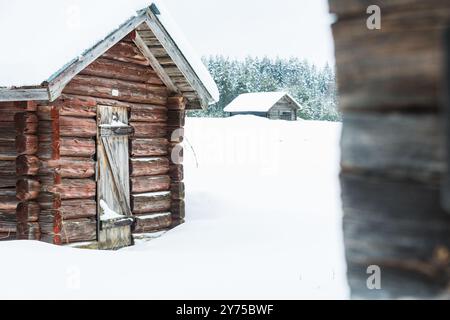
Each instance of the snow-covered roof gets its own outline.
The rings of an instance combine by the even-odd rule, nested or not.
[[[287,93],[283,92],[259,92],[257,93],[250,93],[242,94],[233,100],[224,110],[226,112],[267,112],[278,103],[281,99],[286,98],[293,103],[294,108],[300,108],[301,106],[298,102]]]
[[[175,44],[171,51],[181,56],[195,76],[189,82],[198,82],[209,96],[206,103],[213,103],[219,100],[219,92],[217,86],[206,68],[170,16],[161,0],[76,0],[66,1],[44,0],[36,1],[18,0],[12,1],[0,0],[0,33],[3,45],[0,57],[0,87],[13,89],[27,87],[40,88],[50,86],[61,77],[74,76],[74,65],[88,65],[82,60],[96,60],[98,53],[92,53],[101,46],[105,51],[120,40],[118,31],[121,29],[132,30],[144,22],[150,25],[149,21],[157,23]],[[4,92],[9,90],[0,89],[0,102]],[[153,3],[156,13],[149,10]],[[50,101],[52,91],[50,87]],[[30,96],[34,93],[29,91]]]

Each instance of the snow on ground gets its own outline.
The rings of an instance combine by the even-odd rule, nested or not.
[[[187,194],[187,223],[152,241],[138,240],[136,246],[113,252],[92,251],[58,247],[36,242],[0,242],[0,298],[131,298],[142,299],[316,299],[344,299],[348,297],[342,242],[338,174],[340,124],[309,121],[290,122],[269,120],[250,116],[239,116],[226,119],[188,119],[186,128],[185,163]]]

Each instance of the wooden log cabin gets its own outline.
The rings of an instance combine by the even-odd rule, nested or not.
[[[450,23],[450,2],[443,0],[422,1],[416,0],[389,1],[329,0],[331,12],[337,16],[333,29],[335,45],[340,105],[343,115],[341,180],[344,215],[344,234],[349,283],[353,298],[447,298],[450,281],[450,215],[448,179],[448,149],[450,136],[447,130],[450,87],[444,86],[450,73],[449,62],[450,50],[446,53],[444,32]],[[370,5],[378,5],[381,11],[381,29],[369,30],[366,23],[370,15],[365,12]],[[381,288],[374,288],[367,285],[375,269],[369,270],[370,265],[379,267]]]
[[[0,240],[18,239],[39,240],[58,245],[89,243],[100,249],[115,249],[133,244],[132,234],[147,233],[169,229],[184,222],[185,216],[182,147],[186,110],[204,108],[218,100],[219,93],[210,75],[176,28],[161,4],[153,3],[127,20],[112,22],[121,25],[93,46],[83,48],[84,52],[58,70],[49,70],[50,78],[33,77],[25,67],[26,63],[16,66],[13,77],[8,79],[5,64],[0,64],[1,79],[0,98]],[[99,21],[92,21],[92,28],[85,36],[92,35]],[[39,70],[44,61],[32,61]],[[63,43],[56,46],[64,52],[64,39],[60,39]],[[100,11],[96,19],[103,19]],[[42,34],[45,39],[52,34]],[[58,6],[50,0],[51,6]],[[42,51],[53,49],[44,47]]]
[[[230,116],[241,115],[252,115],[267,118],[273,120],[278,120],[297,121],[297,111],[302,107],[290,94],[283,92],[258,92],[256,93],[248,93],[242,94],[237,97],[228,105],[224,109]]]

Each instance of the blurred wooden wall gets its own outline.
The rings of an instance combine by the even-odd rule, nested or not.
[[[445,124],[442,97],[445,92],[445,68],[444,31],[450,22],[450,0],[398,0],[394,1],[358,0],[329,0],[330,11],[337,16],[333,28],[335,44],[340,106],[344,116],[342,138],[341,181],[344,212],[344,230],[349,282],[353,298],[394,298],[409,297],[436,298],[445,296],[449,286],[450,238],[450,214],[442,208],[442,182],[447,173]],[[369,276],[367,269],[371,264],[381,267],[381,290],[369,290],[366,283]],[[378,5],[381,10],[381,29],[368,30],[366,23],[370,15],[366,11],[370,5]]]

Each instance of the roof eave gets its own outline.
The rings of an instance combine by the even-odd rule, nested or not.
[[[31,88],[0,88],[0,101],[27,101],[31,100],[54,101],[60,96],[65,86],[80,72],[128,34],[138,27],[141,23],[146,23],[152,30],[156,29],[156,31],[163,40],[163,44],[169,55],[173,56],[177,62],[178,67],[197,94],[200,106],[192,106],[192,109],[202,109],[206,110],[208,106],[217,102],[214,93],[210,92],[185,57],[174,41],[168,33],[164,26],[148,7],[138,12],[136,16],[131,18],[84,53],[79,57],[73,60],[54,74],[48,81],[43,83],[41,87]]]
[[[183,53],[179,48],[174,40],[168,32],[162,22],[158,18],[156,14],[149,7],[146,11],[147,17],[146,23],[155,34],[169,55],[181,71],[188,82],[196,92],[199,98],[201,108],[205,110],[211,105],[218,102],[213,93],[209,91],[195,71]]]
[[[146,16],[145,11],[141,11],[137,16],[131,18],[120,27],[114,31],[87,51],[85,53],[64,69],[60,70],[48,83],[49,91],[49,100],[52,101],[56,100],[61,94],[64,88],[74,77],[91,63],[97,59],[109,49],[131,32],[138,26],[146,20]]]
[[[0,88],[0,102],[24,101],[45,101],[49,100],[49,92],[47,87],[42,87],[38,88]]]
[[[286,93],[286,96],[293,102],[296,109],[299,110],[302,108],[302,105],[298,102],[288,93]]]

